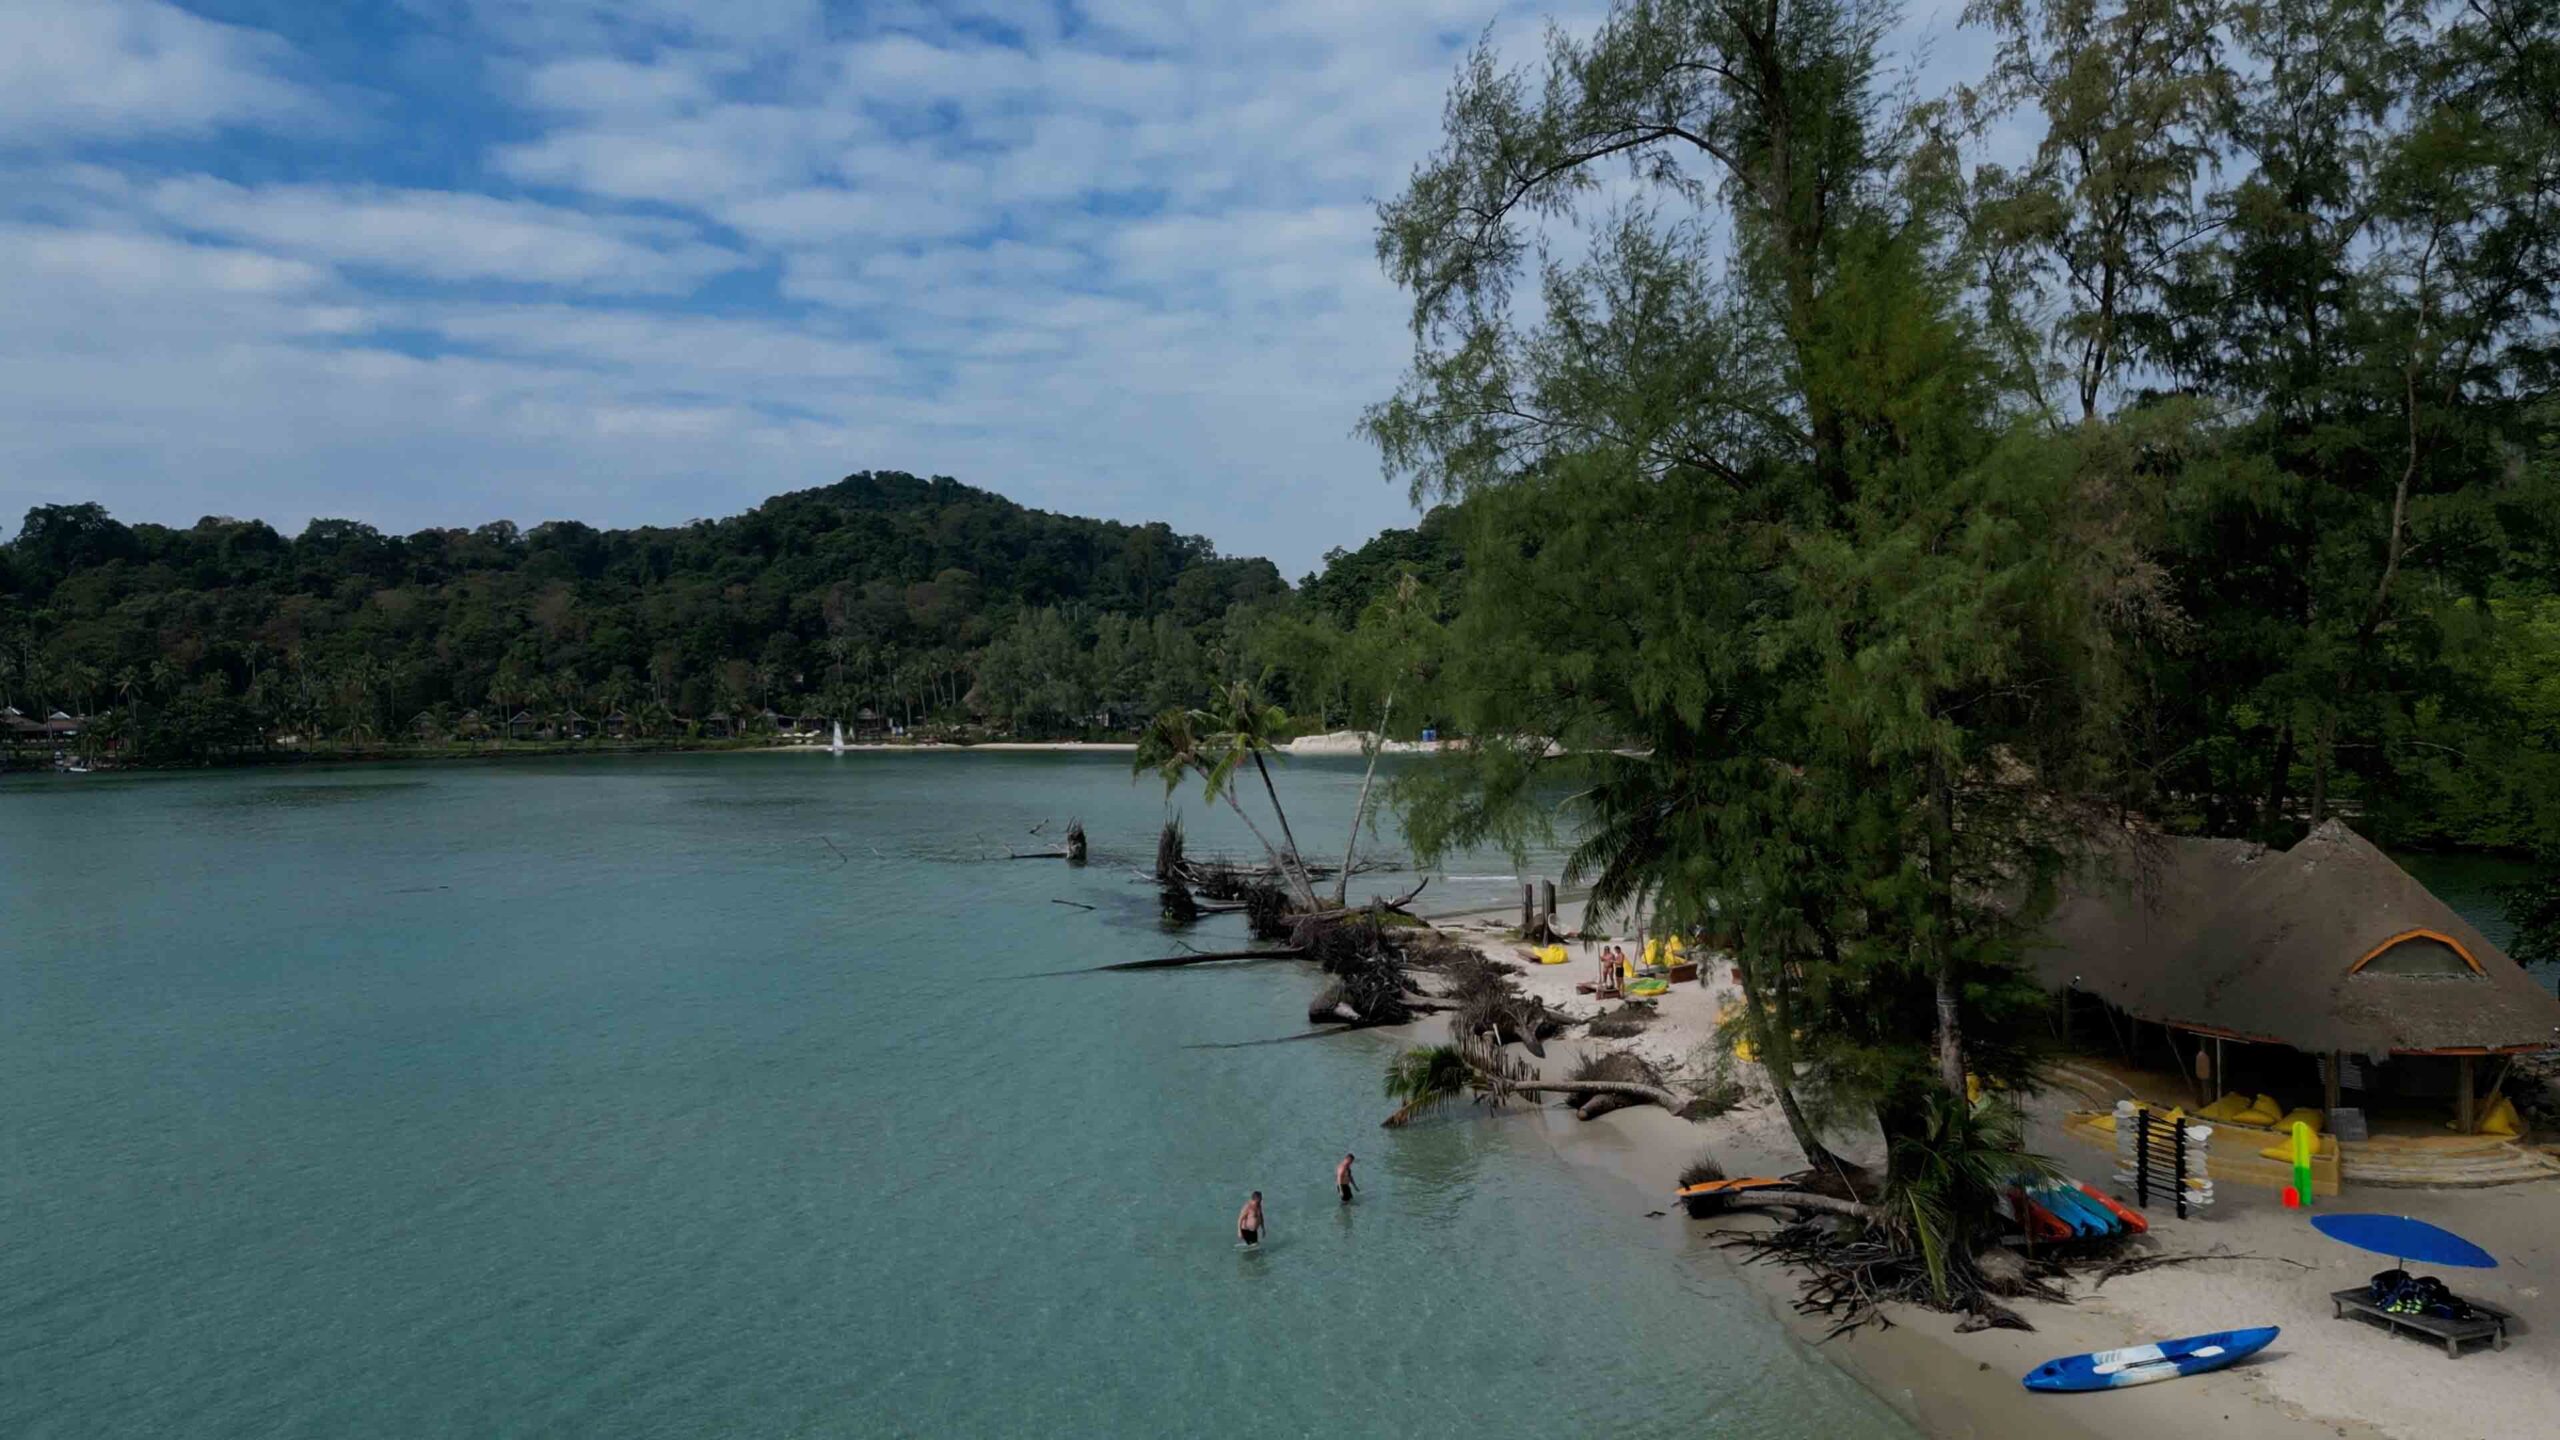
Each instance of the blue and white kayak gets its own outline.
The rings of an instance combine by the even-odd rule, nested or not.
[[[2261,1350],[2277,1336],[2280,1328],[2271,1326],[2205,1334],[2121,1349],[2061,1357],[2041,1364],[2022,1378],[2029,1390],[2061,1392],[2094,1391],[2142,1384],[2221,1369]]]

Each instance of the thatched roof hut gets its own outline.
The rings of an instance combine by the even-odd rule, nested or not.
[[[2198,1034],[2364,1056],[2509,1054],[2560,1047],[2560,1002],[2482,934],[2364,838],[2333,819],[2285,852],[2239,841],[2166,838],[2145,841],[2122,852],[2114,875],[2065,895],[2036,962],[2049,984],[2097,995],[2131,1015]]]

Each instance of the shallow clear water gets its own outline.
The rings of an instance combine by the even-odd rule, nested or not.
[[[1533,1115],[1461,1113],[1393,1135],[1378,1129],[1383,1037],[1199,1050],[1294,1032],[1314,981],[1294,966],[1022,978],[1171,950],[1132,871],[1150,855],[1162,792],[1107,756],[793,755],[13,779],[0,786],[0,1433],[14,1436],[1344,1434],[1908,1436],[1885,1407],[1800,1347],[1649,1198],[1555,1161]],[[1357,769],[1299,763],[1283,778],[1308,849],[1338,846]],[[1092,867],[988,859],[1073,815],[1094,834]],[[1442,903],[1516,895],[1503,862],[1469,861],[1425,895]],[[1237,1252],[1232,1217],[1252,1187],[1266,1192],[1273,1230],[1263,1254]],[[1348,1212],[1330,1194],[1330,1164],[1355,1148],[1368,1193]],[[1195,814],[1195,850],[1244,841],[1229,819]]]

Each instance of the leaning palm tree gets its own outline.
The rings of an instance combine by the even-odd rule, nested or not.
[[[1165,780],[1168,795],[1194,773],[1202,777],[1205,797],[1213,802],[1223,799],[1261,843],[1274,868],[1302,908],[1312,911],[1318,907],[1312,884],[1292,845],[1287,851],[1274,844],[1237,798],[1233,781],[1235,770],[1253,748],[1227,732],[1204,732],[1204,727],[1217,719],[1203,711],[1167,710],[1155,717],[1141,737],[1133,761],[1133,774],[1153,772]]]
[[[1466,1092],[1469,1082],[1468,1067],[1457,1045],[1443,1045],[1408,1048],[1391,1060],[1383,1082],[1386,1096],[1400,1102],[1399,1108],[1383,1122],[1386,1127],[1400,1127]]]
[[[1993,1217],[1997,1195],[2023,1178],[2054,1174],[2053,1162],[2023,1150],[2023,1119],[2015,1106],[1994,1095],[1972,1103],[1960,1095],[1932,1094],[1920,1127],[1892,1139],[1891,1182],[1885,1206],[1891,1224],[1906,1234],[1921,1258],[1935,1299],[1943,1305],[1954,1291],[1956,1268],[1968,1263],[1983,1235],[1967,1232]]]
[[[1220,728],[1211,739],[1219,752],[1217,763],[1230,772],[1249,758],[1261,780],[1280,827],[1289,863],[1305,878],[1307,869],[1264,757],[1277,745],[1288,722],[1286,710],[1276,705],[1265,706],[1246,683],[1237,680],[1220,695],[1215,718]]]

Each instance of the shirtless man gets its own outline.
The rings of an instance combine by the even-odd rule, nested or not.
[[[1342,1203],[1350,1204],[1358,1187],[1353,1172],[1354,1155],[1347,1152],[1336,1167],[1335,1178]]]
[[[1247,1246],[1258,1246],[1265,1228],[1262,1195],[1258,1190],[1253,1192],[1238,1216],[1237,1224],[1240,1241]]]

